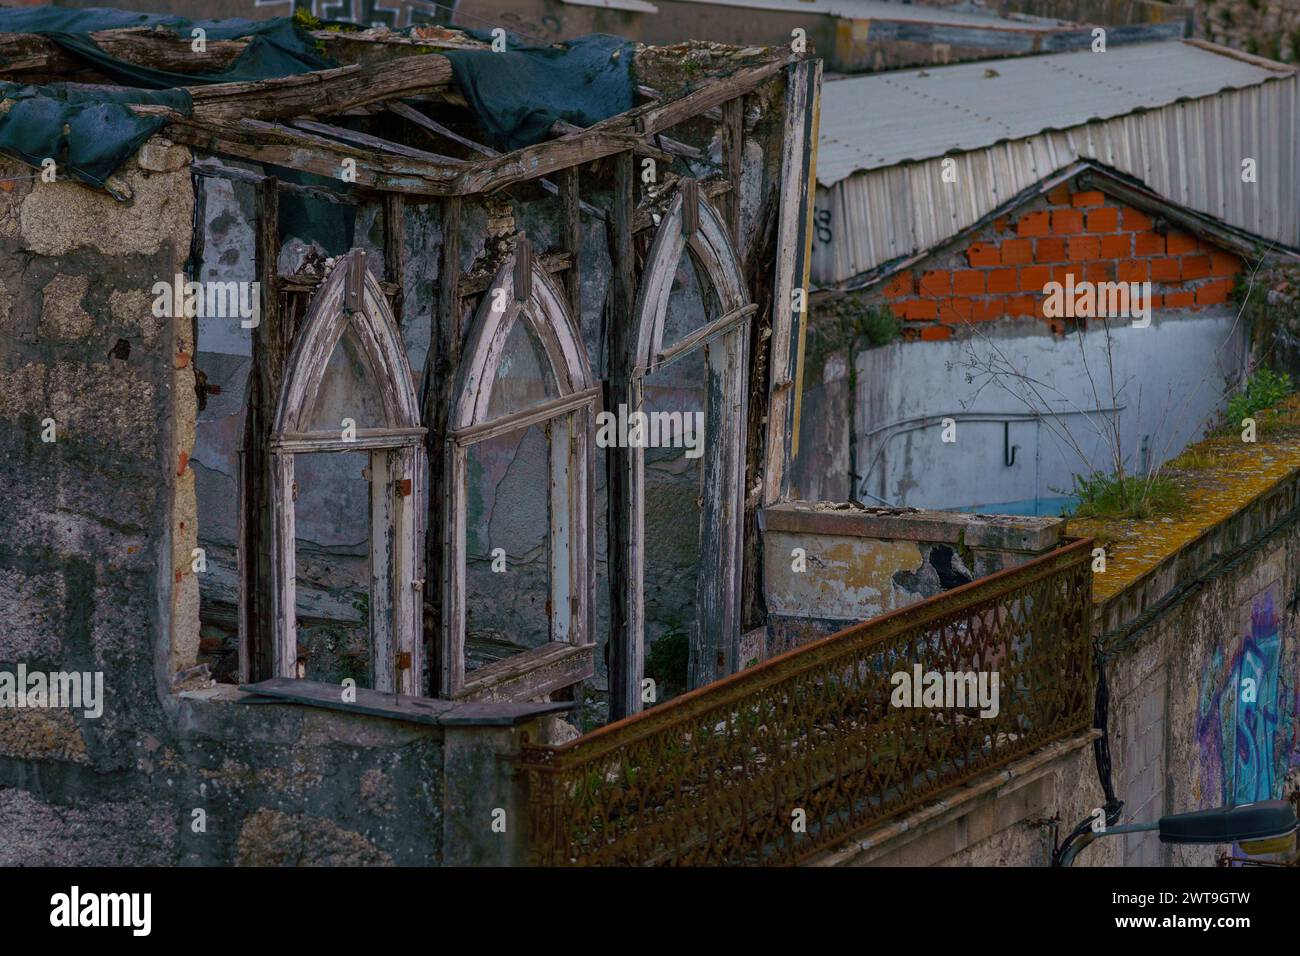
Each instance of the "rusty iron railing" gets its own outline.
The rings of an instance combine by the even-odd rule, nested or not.
[[[801,647],[740,673],[557,747],[525,745],[520,760],[529,801],[531,859],[536,865],[795,864],[945,790],[1090,725],[1093,672],[1091,640],[1091,540],[1079,540],[1030,561]],[[1000,705],[996,716],[980,717],[976,708],[894,706],[892,674],[912,675],[915,664],[925,672],[998,672]]]

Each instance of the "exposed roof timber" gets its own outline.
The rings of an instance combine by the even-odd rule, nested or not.
[[[637,92],[645,99],[652,102],[657,102],[664,99],[663,93],[651,87],[644,85],[638,85]],[[703,113],[708,118],[720,122],[722,118],[720,109],[714,108]]]
[[[444,57],[432,54],[406,58],[378,67],[350,67],[252,84],[223,84],[203,90],[207,95],[195,101],[195,117],[185,118],[158,107],[139,107],[137,111],[167,114],[171,121],[167,133],[178,141],[210,151],[338,178],[344,158],[356,161],[356,184],[382,190],[434,196],[479,194],[535,179],[623,151],[644,148],[646,138],[752,90],[786,66],[786,57],[777,56],[724,77],[711,77],[700,87],[673,100],[647,104],[550,141],[473,162],[432,162],[383,150],[330,140],[264,120],[330,112],[417,92],[438,80],[433,71],[445,67],[448,79],[451,71]]]
[[[290,127],[309,133],[316,133],[332,139],[368,147],[381,151],[437,163],[459,164],[464,161],[454,157],[422,150],[361,132],[304,119],[289,120]]]
[[[431,91],[452,83],[452,68],[446,57],[438,54],[423,54],[367,66],[350,65],[333,69],[253,82],[217,84],[186,88],[193,100],[193,118],[206,120],[277,119],[309,115],[328,115],[394,97]]]
[[[194,173],[212,178],[218,178],[253,185],[263,182],[267,177],[259,173],[231,166],[218,165],[213,161],[200,159],[191,164],[191,168]],[[304,186],[281,179],[277,179],[277,187],[280,191],[337,204],[356,205],[358,200],[355,196],[338,193],[315,186]]]
[[[143,28],[102,30],[91,34],[91,38],[109,55],[129,62],[178,73],[218,72],[229,67],[248,44],[242,40],[209,40],[203,53],[191,50],[191,37]],[[46,37],[34,34],[0,33],[0,76],[32,72],[68,74],[94,69],[91,65],[66,51]]]
[[[109,55],[131,63],[179,73],[218,72],[228,68],[248,46],[247,39],[207,40],[204,52],[193,51],[191,38],[165,29],[135,27],[92,32],[89,37]],[[486,47],[485,43],[450,30],[446,38],[410,38],[393,34],[378,34],[370,32],[347,33],[321,30],[311,32],[312,38],[336,54],[336,59],[360,60],[372,64],[428,53],[432,49],[473,49]],[[0,76],[30,72],[66,74],[92,69],[90,65],[71,54],[46,37],[34,34],[0,33]]]
[[[673,99],[649,103],[593,126],[593,130],[626,118],[633,118],[636,125],[645,136],[664,131],[693,116],[705,114],[737,96],[751,91],[763,81],[786,67],[792,58],[777,55],[766,61],[723,77],[713,77],[706,80],[697,88]]]
[[[387,104],[389,110],[432,134],[438,135],[457,143],[474,152],[487,157],[500,156],[499,152],[483,144],[478,143],[459,134],[406,104],[399,101],[393,101]],[[604,211],[581,200],[580,206],[583,210],[601,220],[606,217]],[[554,195],[559,195],[559,188],[548,179],[543,178],[538,181],[543,188]]]

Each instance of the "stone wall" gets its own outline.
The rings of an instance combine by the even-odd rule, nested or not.
[[[1290,0],[1199,0],[1194,5],[1197,36],[1252,54],[1287,63],[1300,63],[1300,7]]]

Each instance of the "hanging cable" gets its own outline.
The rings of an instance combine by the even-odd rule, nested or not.
[[[1094,656],[1097,672],[1097,682],[1094,701],[1094,716],[1093,727],[1101,733],[1093,742],[1094,759],[1105,802],[1102,808],[1106,826],[1115,826],[1119,821],[1124,803],[1118,797],[1114,788],[1108,729],[1109,711],[1109,692],[1105,669],[1107,660],[1099,641],[1094,641]],[[1059,867],[1066,854],[1074,843],[1093,829],[1095,817],[1090,815],[1068,834],[1054,850],[1052,856],[1052,866]]]

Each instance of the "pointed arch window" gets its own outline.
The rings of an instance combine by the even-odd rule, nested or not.
[[[528,240],[523,239],[502,264],[477,309],[468,334],[450,417],[447,446],[449,486],[446,497],[448,537],[439,692],[444,697],[528,699],[572,684],[592,674],[591,637],[593,586],[590,502],[593,456],[591,435],[598,392],[578,328],[564,295],[534,259]],[[536,479],[545,482],[545,522],[540,532],[545,558],[545,583],[522,583],[518,576],[502,576],[499,597],[532,601],[546,613],[539,645],[477,668],[467,677],[466,659],[470,506],[477,501],[471,488],[470,455],[499,438],[522,435],[544,443],[546,466]],[[511,551],[518,541],[475,541],[480,551]],[[539,489],[529,485],[524,494],[533,499]]]
[[[364,251],[354,250],[337,260],[314,298],[288,359],[272,430],[272,536],[273,676],[297,677],[295,462],[305,455],[345,452],[367,453],[370,496],[369,575],[370,666],[376,690],[421,695],[423,659],[421,637],[423,508],[426,465],[418,402],[400,331],[376,277],[367,268]],[[343,404],[323,385],[331,372],[353,370],[358,387]]]
[[[749,319],[756,310],[746,292],[742,269],[721,214],[700,194],[694,180],[681,182],[652,242],[636,299],[628,391],[629,414],[652,412],[664,399],[652,400],[651,391],[671,395],[693,380],[700,392],[704,425],[698,469],[698,560],[692,620],[684,622],[690,647],[689,686],[698,687],[735,670],[739,643],[749,335]],[[641,709],[647,617],[646,573],[647,542],[647,448],[642,444],[628,449],[630,522],[626,596],[628,624],[624,713]],[[676,379],[655,387],[651,376],[677,365]]]

